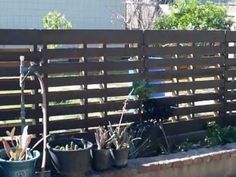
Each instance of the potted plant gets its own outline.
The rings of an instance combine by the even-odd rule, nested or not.
[[[111,144],[112,149],[111,153],[113,161],[113,166],[118,168],[122,168],[128,165],[128,159],[129,149],[130,139],[129,135],[127,131],[127,127],[126,127],[122,129],[120,125],[117,127],[115,128],[114,129],[110,123],[109,126],[110,139],[108,140],[109,144]]]
[[[131,140],[127,130],[128,127],[123,127],[121,126],[124,115],[128,102],[128,101],[134,90],[135,89],[132,89],[125,100],[123,104],[122,111],[118,126],[117,125],[114,129],[111,123],[109,122],[108,130],[109,134],[109,138],[107,141],[108,143],[111,147],[111,153],[113,161],[113,166],[117,167],[118,168],[122,168],[126,166],[127,166],[128,162],[129,147]]]
[[[22,135],[18,137],[14,136],[15,132],[15,128],[12,129],[11,132],[7,131],[7,135],[8,135],[10,139],[10,143],[4,139],[2,139],[2,142],[4,147],[5,148],[0,150],[0,176],[3,177],[34,177],[35,175],[35,167],[37,159],[40,157],[40,152],[34,149],[39,143],[42,139],[37,143],[35,145],[33,148],[29,148],[29,145],[31,141],[32,136],[28,134],[27,129],[28,131],[28,126],[27,126],[25,127],[24,127]]]
[[[58,139],[54,139],[47,143],[47,147],[50,155],[51,157],[51,161],[53,165],[55,168],[57,174],[61,177],[78,177],[83,176],[89,171],[91,167],[90,162],[91,164],[90,150],[92,147],[92,143],[88,141],[82,139],[76,138],[70,138],[64,139],[60,138]]]
[[[110,150],[111,150],[108,145],[108,140],[109,136],[108,131],[104,128],[102,127],[98,127],[95,132],[96,148],[94,148],[92,149],[93,169],[99,171],[101,171],[109,169],[111,166],[112,165],[111,154]]]

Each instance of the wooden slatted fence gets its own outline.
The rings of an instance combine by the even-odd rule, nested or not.
[[[171,101],[177,105],[174,116],[169,119],[165,125],[168,135],[193,131],[204,129],[207,121],[215,120],[226,124],[234,122],[235,88],[235,60],[227,56],[235,54],[235,47],[231,46],[236,42],[236,32],[212,31],[144,31],[102,30],[71,30],[67,31],[33,30],[0,30],[0,125],[0,136],[4,135],[6,130],[13,126],[17,126],[17,132],[20,132],[19,119],[20,108],[19,75],[19,56],[24,55],[27,61],[38,64],[37,69],[42,73],[47,90],[49,133],[62,133],[67,132],[81,136],[93,131],[98,125],[107,125],[109,121],[113,123],[119,123],[123,101],[131,90],[133,82],[145,79],[154,85],[156,91],[155,96],[161,101]],[[41,99],[39,84],[33,75],[26,80],[26,94],[27,120],[30,126],[30,132],[38,136],[42,131],[42,115],[40,107]],[[124,122],[131,122],[140,120],[141,115],[139,109],[140,101],[134,97],[129,102],[124,118]]]

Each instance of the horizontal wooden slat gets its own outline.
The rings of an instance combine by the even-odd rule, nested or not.
[[[77,120],[73,119],[65,121],[54,121],[50,122],[50,126],[49,127],[50,131],[55,130],[64,130],[80,128],[92,127],[108,125],[110,121],[112,124],[116,124],[119,123],[121,115],[109,115],[104,118],[85,119],[81,120]],[[135,114],[125,114],[122,122],[125,123],[131,122],[138,121],[140,120],[140,116]]]
[[[197,113],[210,112],[218,111],[222,111],[223,109],[223,105],[221,104],[213,104],[209,105],[195,106],[180,108],[176,109],[174,114],[177,115],[185,115]]]
[[[7,79],[1,80],[0,78],[0,90],[20,90],[19,81],[19,79],[15,79],[5,80]],[[25,83],[25,89],[38,89],[39,87],[39,85],[38,81],[34,80],[30,81],[31,80],[27,80]]]
[[[157,48],[153,47],[145,48],[144,51],[144,55],[149,56],[158,56],[173,55],[177,54],[182,55],[186,54],[209,55],[221,53],[222,53],[226,50],[223,47],[219,46],[214,46],[216,47],[211,46],[207,47],[197,47],[193,46],[195,47],[169,47]]]
[[[195,77],[210,77],[218,75],[222,75],[224,73],[224,69],[222,68],[212,68],[208,69],[199,69],[189,70],[185,70],[169,71],[171,70],[165,71],[158,71],[145,73],[145,78],[152,79],[167,79],[178,78]]]
[[[229,59],[227,60],[226,61],[226,66],[230,67],[231,66],[235,66],[236,64],[236,60],[234,59]]]
[[[156,88],[154,89],[158,92],[170,92],[175,90],[180,91],[180,90],[199,89],[213,88],[222,87],[224,86],[224,81],[220,80],[218,81],[207,81],[189,82],[177,83],[155,84]]]
[[[118,62],[95,62],[77,63],[70,62],[66,63],[53,63],[47,64],[41,67],[41,71],[48,74],[57,73],[76,72],[79,72],[85,70],[93,71],[106,70],[112,70],[117,69],[121,70],[138,69],[144,67],[142,66],[143,62],[139,61],[122,61]]]
[[[236,53],[236,47],[234,46],[230,47],[228,47],[226,48],[226,52],[230,54],[232,53]]]
[[[207,122],[214,121],[218,122],[219,123],[221,119],[220,117],[209,117],[211,118],[198,119],[182,121],[171,123],[164,124],[164,128],[166,132],[167,136],[180,134],[190,132],[202,130],[206,129]]]
[[[160,31],[152,30],[148,30],[144,32],[144,36],[145,44],[165,43],[166,42],[170,43],[173,42],[179,42],[177,43],[184,42],[224,42],[225,38],[225,34],[224,31],[181,31],[175,30],[177,31],[169,30],[171,31],[158,30]]]
[[[88,57],[97,57],[102,56],[106,57],[113,56],[124,56],[128,57],[131,56],[135,56],[142,55],[142,48],[85,48],[83,49],[44,49],[42,52],[42,54],[43,58],[48,59],[67,59],[71,58]]]
[[[225,83],[225,87],[226,91],[228,89],[236,89],[236,82],[234,81],[230,81]]]
[[[226,92],[225,95],[225,100],[232,100],[236,99],[236,92]]]
[[[0,61],[19,61],[20,56],[24,56],[25,57],[25,61],[32,61],[39,62],[41,57],[41,53],[39,52],[3,52],[5,53],[0,53]]]
[[[225,77],[235,77],[236,75],[236,70],[229,70],[225,71]]]
[[[196,94],[186,95],[167,97],[167,96],[165,97],[157,98],[158,100],[165,102],[163,101],[175,103],[177,104],[178,103],[184,103],[200,101],[215,100],[223,99],[221,98],[224,96],[220,93],[206,93],[204,94]]]
[[[102,43],[100,44],[107,43],[111,43],[115,44],[120,43],[141,43],[142,41],[142,31],[138,31],[120,30],[43,30],[41,31],[42,37],[42,41],[41,39],[42,44],[68,44],[89,43]]]
[[[19,120],[20,114],[20,108],[18,109],[14,109],[16,108],[8,110],[6,109],[0,109],[0,119],[1,121],[6,120]],[[42,117],[42,112],[40,108],[38,109],[32,110],[34,109],[28,109],[27,107],[26,112],[26,118],[30,118],[28,119]]]
[[[228,111],[236,110],[236,102],[228,102],[225,104],[225,108],[227,112]]]
[[[69,77],[48,78],[48,85],[49,87],[64,86],[69,85],[67,86],[74,85],[82,85],[86,83],[87,84],[91,84],[108,83],[127,82],[137,81],[141,80],[143,76],[142,75],[142,74],[137,73],[139,74],[130,74],[112,75],[106,75],[88,76]]]
[[[227,31],[226,34],[226,42],[236,42],[236,35],[235,31]]]
[[[0,45],[28,45],[35,44],[39,43],[40,39],[40,31],[38,30],[29,30],[23,29],[25,30],[13,29],[0,29]]]
[[[217,57],[215,58],[207,58],[203,59],[195,58],[188,58],[170,59],[165,59],[167,58],[161,59],[153,59],[145,60],[145,65],[146,67],[151,69],[152,68],[159,67],[176,66],[191,65],[196,66],[200,65],[209,66],[219,64],[224,64],[225,60],[223,57]]]
[[[91,98],[106,97],[123,96],[124,96],[128,95],[132,88],[130,87],[122,87],[120,88],[113,88],[97,89],[93,89],[77,91],[73,91],[55,92],[49,92],[48,95],[48,100],[51,101],[57,101],[71,99],[81,99],[86,97],[87,98]]]
[[[76,105],[68,106],[70,105],[64,106],[50,106],[48,110],[48,114],[51,116],[59,115],[74,114],[79,114],[88,113],[99,112],[112,111],[121,110],[123,105],[123,102],[117,101],[119,102],[107,102],[100,104],[93,104],[81,105]],[[138,101],[132,101],[134,102],[129,102],[129,105],[127,106],[127,110],[128,109],[138,108],[139,104]]]
[[[20,94],[9,94],[5,95],[1,94],[0,97],[0,104],[1,106],[8,105],[19,105],[21,100],[20,98]],[[39,94],[31,95],[25,94],[24,99],[25,97],[25,104],[34,104],[41,103],[41,95]]]

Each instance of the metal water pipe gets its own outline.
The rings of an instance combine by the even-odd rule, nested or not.
[[[30,66],[25,66],[25,58],[24,56],[20,56],[20,78],[21,96],[21,112],[20,110],[21,125],[22,131],[26,124],[25,118],[26,118],[25,104],[24,93],[25,85],[25,81],[30,73],[33,73],[37,78],[40,84],[41,93],[42,97],[42,103],[41,107],[43,115],[43,122],[42,120],[43,126],[43,153],[42,157],[41,170],[44,171],[45,169],[46,159],[46,155],[47,131],[47,106],[46,91],[45,86],[43,81],[43,77],[44,76],[40,75],[35,66],[35,64],[33,64]]]

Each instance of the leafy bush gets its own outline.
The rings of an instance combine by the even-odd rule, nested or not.
[[[59,12],[55,11],[51,11],[53,12],[49,12],[47,15],[43,17],[43,27],[46,29],[55,29],[53,30],[60,29],[72,29],[72,24],[71,22],[67,20],[65,16]]]
[[[232,24],[232,21],[228,18],[226,9],[222,6],[215,4],[212,2],[207,2],[203,4],[197,0],[178,0],[178,1],[172,4],[171,7],[171,14],[162,17],[155,23],[154,28],[157,29],[161,29],[165,30],[169,29],[192,30],[229,30]]]
[[[209,146],[219,145],[219,144],[223,145],[224,144],[236,142],[236,127],[229,126],[221,128],[219,125],[214,122],[209,122],[207,126],[208,128],[208,134],[205,139],[205,143]]]

